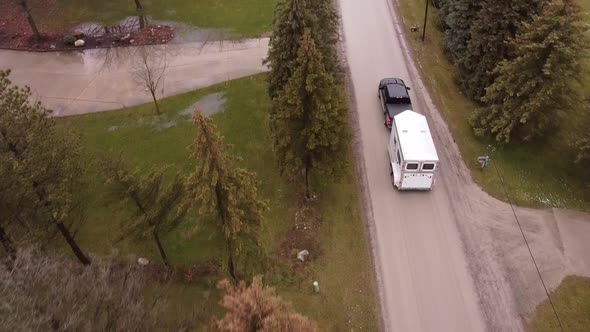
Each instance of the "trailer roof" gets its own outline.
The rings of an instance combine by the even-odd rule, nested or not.
[[[403,112],[402,112],[394,117],[399,139],[399,144],[405,161],[439,161],[437,153],[426,118],[422,115],[412,111],[408,110]]]

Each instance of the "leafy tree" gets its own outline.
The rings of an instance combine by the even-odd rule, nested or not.
[[[253,331],[285,331],[304,332],[319,331],[317,324],[301,315],[293,312],[289,305],[277,296],[273,288],[264,287],[260,278],[255,278],[249,287],[242,280],[237,286],[233,286],[226,280],[221,281],[217,286],[225,292],[221,304],[226,310],[226,315],[222,319],[214,321],[212,325],[212,331],[242,332]]]
[[[13,86],[8,78],[10,71],[0,71],[0,168],[2,183],[0,187],[0,225],[6,233],[17,225],[27,232],[34,230],[46,234],[51,229],[57,228],[81,263],[90,264],[89,260],[79,247],[67,226],[66,221],[73,209],[75,192],[80,189],[81,166],[80,161],[80,145],[76,137],[68,132],[57,130],[54,119],[50,117],[50,112],[39,103],[29,104],[31,96],[30,88]],[[9,242],[3,242],[4,247]]]
[[[500,61],[510,57],[510,50],[506,42],[515,36],[522,22],[530,21],[534,14],[538,14],[544,0],[481,0],[481,7],[472,23],[466,48],[463,52],[459,47],[459,54],[464,54],[456,60],[459,65],[461,86],[467,95],[477,101],[485,94],[485,88],[491,85],[497,75],[493,70]],[[461,42],[462,38],[456,41]]]
[[[140,238],[153,238],[164,263],[169,266],[168,259],[160,239],[161,234],[172,230],[180,224],[189,209],[182,203],[185,192],[184,179],[177,173],[167,186],[165,177],[168,167],[153,168],[146,171],[136,168],[133,172],[119,162],[109,161],[103,166],[108,177],[108,182],[115,185],[114,189],[117,197],[121,197],[133,206],[135,216],[123,229],[123,238],[130,235]]]
[[[21,8],[26,19],[30,26],[33,33],[34,38],[38,40],[42,37],[41,36],[34,19],[31,13],[31,9],[29,5],[28,0],[18,0],[18,3]]]
[[[531,23],[524,22],[520,32],[509,44],[514,50],[514,59],[501,61],[493,73],[497,78],[487,90],[483,100],[489,106],[476,112],[471,120],[477,134],[484,135],[494,135],[497,141],[508,143],[514,139],[530,140],[543,134],[547,127],[554,123],[557,111],[570,111],[579,101],[576,90],[570,84],[578,78],[581,71],[581,58],[585,53],[588,45],[587,26],[581,15],[581,9],[578,4],[571,0],[560,0],[547,4],[541,15],[535,17]]]
[[[287,84],[284,92],[272,102],[278,111],[275,116],[276,129],[273,135],[274,144],[282,171],[291,177],[295,176],[304,175],[306,197],[310,196],[310,176],[312,169],[317,169],[325,175],[337,174],[339,170],[343,168],[343,159],[349,141],[348,124],[348,115],[345,97],[340,86],[335,81],[333,75],[327,72],[324,66],[322,56],[317,49],[308,29],[302,39],[301,46],[299,50],[295,72]]]
[[[178,331],[189,326],[184,321],[170,320],[166,324],[162,318],[162,310],[166,304],[162,297],[167,287],[154,287],[153,283],[149,284],[150,298],[146,297],[148,282],[145,271],[138,265],[115,264],[107,261],[95,260],[91,266],[83,267],[66,258],[57,256],[48,256],[37,250],[27,249],[19,251],[15,260],[11,262],[0,260],[0,325],[4,331],[140,331],[171,330]]]
[[[255,174],[244,169],[236,166],[241,160],[231,155],[231,148],[218,133],[216,127],[211,120],[205,117],[197,109],[193,116],[193,121],[198,129],[198,134],[190,148],[194,159],[199,162],[187,182],[189,197],[188,204],[191,206],[200,202],[200,214],[207,214],[216,213],[219,219],[222,232],[225,239],[228,252],[228,273],[237,281],[238,275],[236,259],[246,247],[258,248],[258,232],[261,226],[262,214],[267,208],[267,203],[258,198],[257,183]]]
[[[445,49],[449,54],[454,63],[463,58],[471,33],[470,29],[473,23],[475,16],[480,8],[481,0],[448,0],[443,3],[440,11],[443,16],[443,23],[445,27],[443,44]]]

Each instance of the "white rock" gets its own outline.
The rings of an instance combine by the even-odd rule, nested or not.
[[[139,265],[145,266],[149,264],[149,260],[146,258],[141,257],[139,258],[138,259],[138,264],[141,264]]]
[[[80,39],[79,39],[75,41],[74,45],[77,47],[79,47],[84,46],[85,42],[84,40]]]
[[[125,36],[121,38],[121,42],[122,41],[126,40],[130,38],[130,34],[126,34]]]
[[[50,45],[50,49],[55,49],[56,47],[56,45],[52,44]]]
[[[300,251],[297,255],[297,259],[303,262],[305,261],[306,256],[310,255],[309,254],[308,250],[304,250]]]

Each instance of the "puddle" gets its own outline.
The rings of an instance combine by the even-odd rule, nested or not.
[[[240,38],[236,35],[221,29],[200,28],[183,23],[174,21],[162,20],[155,20],[150,16],[146,16],[146,24],[151,25],[167,25],[175,28],[175,37],[167,44],[178,44],[196,42],[205,42],[217,40],[235,40]],[[111,32],[127,33],[139,29],[139,16],[129,16],[113,24],[106,26]],[[94,22],[84,22],[74,28],[75,32],[93,36],[97,36],[105,33],[105,25]],[[169,15],[173,16],[177,13],[172,10]]]
[[[181,122],[192,121],[193,110],[198,109],[206,116],[211,116],[224,110],[225,98],[225,92],[219,92],[204,96],[198,101],[190,106],[170,117],[166,115],[161,115],[157,117],[149,118],[141,118],[132,123],[126,123],[118,125],[114,125],[105,129],[109,132],[113,132],[122,129],[142,127],[146,127],[158,132],[175,127]]]
[[[180,116],[186,117],[190,118],[187,120],[191,121],[192,115],[194,110],[197,109],[201,111],[203,115],[207,116],[211,116],[224,110],[225,98],[225,92],[217,92],[219,93],[210,94],[203,97],[198,101],[179,113]]]
[[[173,127],[177,125],[177,121],[173,119],[173,120],[164,123],[156,124],[155,123],[154,129],[157,131],[162,131]]]

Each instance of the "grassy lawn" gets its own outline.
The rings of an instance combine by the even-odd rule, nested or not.
[[[572,332],[584,332],[590,330],[590,278],[578,277],[571,276],[564,279],[558,289],[553,292],[552,299],[565,331]],[[532,323],[528,326],[528,331],[533,332],[547,332],[560,331],[559,326],[551,307],[549,301],[545,301],[538,306],[534,314]]]
[[[248,37],[258,36],[263,33],[271,30],[272,18],[275,0],[243,0],[239,1],[225,0],[210,1],[206,0],[140,0],[146,14],[157,20],[174,21],[188,24],[195,27],[222,29],[230,33]],[[95,22],[105,24],[113,24],[129,16],[136,15],[134,0],[56,0],[59,19],[42,15],[44,9],[39,9],[41,19],[68,25],[73,25],[83,22]],[[32,0],[32,5],[36,8],[43,8],[48,0]]]
[[[185,109],[207,94],[218,92],[225,92],[224,111],[212,117],[227,140],[234,145],[234,152],[243,158],[242,166],[254,171],[258,174],[262,196],[270,201],[270,210],[265,214],[262,241],[268,254],[278,258],[279,248],[287,232],[293,225],[300,201],[293,186],[279,174],[271,147],[267,125],[267,112],[269,101],[266,95],[265,75],[257,75],[166,99],[161,102],[163,114],[156,117],[151,104],[115,111],[60,119],[60,125],[81,132],[85,156],[88,160],[87,183],[81,193],[88,205],[86,222],[78,228],[77,237],[83,249],[98,255],[106,255],[116,248],[118,257],[134,259],[142,255],[156,261],[160,260],[154,243],[149,240],[118,240],[120,222],[126,220],[128,212],[115,207],[96,165],[92,160],[107,155],[120,155],[128,162],[143,168],[153,165],[171,164],[177,170],[187,173],[195,166],[186,148],[194,138],[195,130]],[[352,167],[349,167],[345,176],[339,182],[318,182],[319,200],[313,204],[323,219],[317,238],[321,246],[321,255],[310,262],[305,271],[295,278],[267,274],[267,281],[277,288],[280,295],[292,302],[298,311],[319,322],[323,330],[377,330],[377,307],[374,291],[374,280],[365,230],[361,216]],[[194,213],[185,220],[183,227],[165,236],[163,243],[172,264],[193,264],[212,258],[221,258],[224,252],[221,237],[210,219],[199,217]],[[194,314],[201,323],[208,322],[212,315],[220,312],[218,295],[214,288],[217,277],[192,284],[175,284],[170,296],[171,311],[181,318]],[[310,287],[313,280],[319,280],[321,292],[315,295]],[[187,230],[197,226],[196,232],[187,237]]]
[[[579,174],[589,172],[576,167],[572,167],[569,161],[575,159],[567,146],[572,140],[574,132],[582,130],[580,118],[567,114],[560,114],[558,120],[561,124],[561,129],[553,133],[544,140],[533,143],[498,147],[492,158],[504,178],[513,201],[520,205],[536,207],[557,207],[590,210],[590,189]],[[488,154],[486,146],[495,142],[478,139],[474,136],[467,120],[476,105],[463,96],[455,82],[456,70],[444,54],[441,43],[442,34],[438,26],[438,19],[436,9],[430,5],[425,42],[421,43],[421,33],[411,34],[409,27],[417,23],[422,28],[424,13],[424,2],[405,0],[391,0],[397,2],[409,43],[412,49],[414,58],[432,98],[448,124],[475,181],[494,197],[505,200],[500,180],[492,166],[483,171],[476,159],[478,155]],[[590,5],[590,0],[583,1]]]

